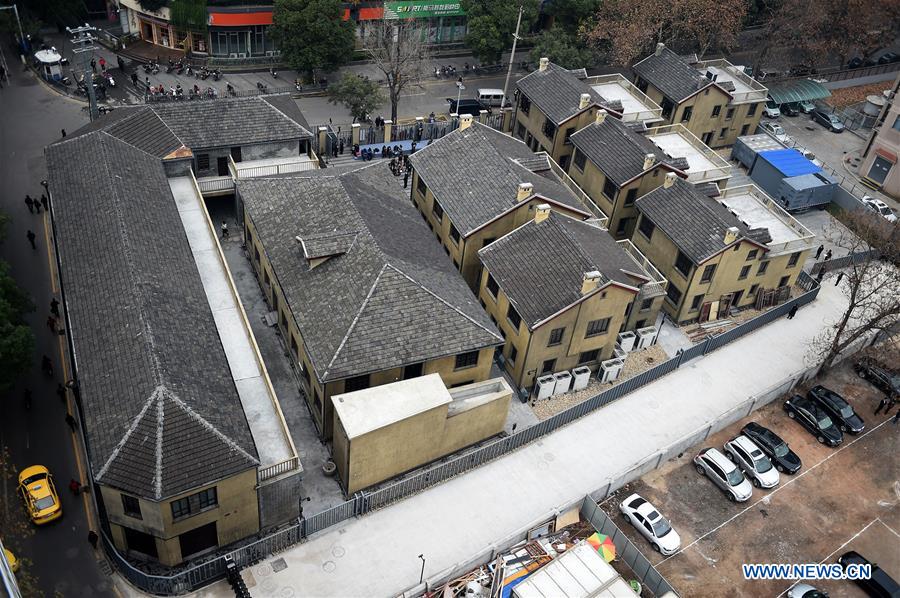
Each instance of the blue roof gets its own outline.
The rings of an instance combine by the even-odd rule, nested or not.
[[[768,162],[782,173],[785,177],[789,177],[820,172],[821,168],[806,158],[797,149],[779,149],[759,152],[759,156]]]

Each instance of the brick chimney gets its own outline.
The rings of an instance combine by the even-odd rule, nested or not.
[[[534,219],[535,223],[539,223],[544,221],[548,219],[550,215],[551,209],[549,204],[541,204],[536,206],[535,210]]]
[[[739,234],[739,229],[736,227],[729,227],[725,232],[723,241],[727,245],[733,243],[737,238]]]
[[[549,58],[545,57],[541,57],[539,61],[539,71],[543,71],[542,72],[547,70],[549,66]]]
[[[602,124],[605,120],[608,114],[606,110],[604,109],[599,109],[596,114],[595,121],[596,124]]]
[[[580,95],[579,110],[585,109],[591,102],[591,98],[590,94],[585,93]]]
[[[655,53],[656,56],[660,56],[665,48],[665,44],[661,43],[657,43]]]
[[[464,130],[468,128],[472,125],[473,121],[473,116],[469,114],[464,114],[460,116],[459,129]]]
[[[586,295],[599,287],[602,275],[597,271],[592,271],[584,273],[581,294]]]
[[[645,154],[643,165],[643,170],[647,170],[652,167],[656,159],[655,154],[651,153]]]
[[[533,193],[533,185],[527,182],[523,182],[518,184],[516,200],[520,202],[530,197]]]
[[[678,175],[672,172],[670,172],[665,175],[663,186],[666,190],[667,189],[673,186]]]

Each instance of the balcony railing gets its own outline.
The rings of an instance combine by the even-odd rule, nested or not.
[[[641,299],[659,296],[665,294],[665,289],[667,284],[667,280],[662,274],[633,244],[629,239],[616,241],[625,252],[637,265],[638,269],[634,274],[644,275],[651,279],[640,287],[640,295]]]
[[[295,160],[257,166],[253,166],[251,161],[248,165],[236,164],[236,170],[237,178],[249,178],[285,174],[317,169],[319,163],[308,158],[304,158]]]
[[[670,125],[665,125],[648,129],[646,135],[652,142],[652,137],[673,134],[679,135],[698,153],[702,155],[705,159],[712,163],[712,167],[708,167],[702,170],[688,170],[688,182],[697,183],[721,180],[730,177],[732,172],[731,166],[728,161],[704,143],[689,130],[680,123]],[[688,158],[688,156],[673,156],[673,158],[680,157]]]
[[[736,90],[730,93],[732,97],[731,103],[741,103],[753,101],[765,101],[768,93],[767,88],[744,72],[741,68],[735,66],[725,59],[715,59],[697,63],[695,67],[705,73],[708,67],[714,67],[726,72],[728,76],[738,81],[751,90]]]
[[[796,233],[797,238],[780,243],[767,243],[768,248],[767,257],[804,250],[812,247],[815,239],[815,234],[794,218],[775,201],[755,185],[750,184],[742,186],[726,188],[717,199],[727,207],[727,201],[729,197],[748,195],[775,218]],[[747,224],[752,226],[752,222]]]
[[[577,184],[551,157],[544,152],[538,152],[538,155],[542,155],[546,156],[551,170],[559,179],[579,200],[596,218],[600,220],[599,224],[606,229],[608,225],[608,217],[597,205]]]
[[[202,193],[223,192],[232,191],[234,188],[234,182],[231,176],[217,176],[215,177],[206,177],[198,178],[197,183],[199,188]]]
[[[632,96],[637,101],[648,109],[623,115],[623,122],[662,120],[662,111],[661,107],[621,74],[613,74],[596,76],[587,78],[585,81],[589,86],[611,84],[609,83],[617,84],[624,89],[627,94]]]

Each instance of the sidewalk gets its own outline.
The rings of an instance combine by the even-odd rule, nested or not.
[[[520,533],[564,507],[605,486],[608,480],[725,412],[806,366],[807,342],[842,311],[846,300],[834,285],[825,284],[816,301],[800,310],[795,319],[776,322],[693,362],[553,434],[485,466],[374,513],[346,523],[244,571],[244,577],[266,595],[344,596],[394,596],[417,585],[423,554],[426,561],[425,579],[441,580],[461,565],[512,535]],[[224,598],[234,594],[224,581],[193,594],[205,598]]]

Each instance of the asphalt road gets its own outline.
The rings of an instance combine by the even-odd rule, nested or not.
[[[39,589],[47,596],[88,597],[113,595],[112,587],[87,539],[90,526],[86,509],[88,496],[74,497],[66,487],[72,477],[85,483],[85,463],[77,461],[73,435],[65,422],[66,408],[55,393],[57,383],[63,380],[59,337],[51,333],[46,324],[50,301],[57,289],[55,281],[51,285],[47,238],[49,222],[45,214],[30,214],[23,201],[26,193],[39,198],[43,189],[39,183],[47,176],[42,147],[60,137],[61,128],[71,132],[88,121],[80,103],[61,97],[47,89],[30,75],[13,68],[11,83],[0,90],[0,178],[3,182],[0,198],[0,208],[10,216],[6,239],[0,246],[0,255],[12,265],[12,274],[33,299],[37,309],[28,317],[36,335],[36,349],[31,372],[24,374],[18,384],[0,400],[0,445],[8,448],[17,471],[32,464],[43,464],[49,468],[59,488],[64,514],[62,519],[36,530],[28,539],[2,538],[18,555],[33,560],[31,571],[37,577]],[[0,490],[0,508],[8,509],[10,517],[27,517],[13,485]],[[41,355],[52,357],[55,376],[45,376],[40,369]],[[23,399],[25,387],[33,392],[31,410],[26,410]],[[35,231],[37,249],[33,251],[26,238],[28,229]]]

